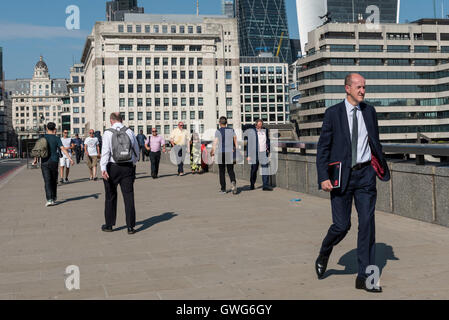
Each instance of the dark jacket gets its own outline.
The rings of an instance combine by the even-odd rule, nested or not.
[[[348,184],[350,176],[352,154],[350,132],[345,103],[345,101],[328,108],[325,113],[321,133],[318,144],[317,151],[317,162],[316,160],[319,189],[322,182],[329,179],[328,170],[328,164],[334,162],[342,162],[341,185],[341,192],[344,192]],[[371,150],[372,156],[371,164],[375,170],[380,180],[387,181],[391,178],[388,166],[382,152],[382,147],[380,143],[377,116],[375,108],[362,102],[360,105],[361,110],[368,134],[369,145]]]
[[[250,150],[253,150],[250,148],[254,148],[253,144],[255,144],[255,151],[257,156],[259,152],[263,152],[265,150],[259,150],[259,141],[257,135],[257,130],[254,126],[253,128],[250,128],[245,131],[244,139],[247,143],[246,144],[246,157],[248,157]],[[269,131],[267,128],[263,127],[262,126],[262,130],[265,130],[266,136],[266,142],[267,148],[266,152],[270,153],[270,144]]]

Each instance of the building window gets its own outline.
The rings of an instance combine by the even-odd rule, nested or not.
[[[134,120],[134,112],[129,112],[128,116],[129,114],[129,119],[130,121]]]
[[[193,26],[188,26],[188,33],[191,34],[193,33]]]
[[[155,45],[155,51],[167,51],[168,46],[166,45]]]
[[[146,112],[146,119],[148,120],[152,120],[152,112]]]
[[[127,31],[128,33],[132,33],[133,30],[132,25],[127,25]]]
[[[179,33],[185,33],[185,26],[180,26],[179,31]]]
[[[171,27],[171,33],[176,33],[176,27],[177,26],[173,25]]]
[[[118,25],[118,31],[119,33],[123,33],[124,31],[124,26],[122,25]]]

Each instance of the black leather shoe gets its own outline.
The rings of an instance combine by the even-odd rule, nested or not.
[[[128,231],[127,230],[128,234],[134,234],[136,232],[134,228],[129,228],[127,229]]]
[[[272,191],[274,190],[270,187],[263,187],[263,191]]]
[[[101,231],[108,232],[112,232],[113,230],[112,226],[109,226],[103,225],[101,229],[103,230]]]
[[[323,279],[327,266],[329,258],[328,256],[319,255],[315,263],[315,268],[318,278],[319,279]]]
[[[355,288],[358,289],[362,289],[368,292],[377,293],[381,293],[382,291],[382,287],[374,287],[371,289],[367,288],[366,285],[366,279],[362,277],[358,276],[357,276],[355,284]]]
[[[253,186],[252,184],[250,187],[250,190],[254,190],[255,188],[254,184]]]

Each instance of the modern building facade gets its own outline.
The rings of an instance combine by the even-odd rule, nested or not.
[[[285,4],[285,0],[236,0],[235,6],[236,10],[236,17],[238,21],[240,53],[241,56],[257,56],[261,53],[271,53],[276,57],[278,49],[280,45],[279,55],[281,62],[291,63],[292,57],[289,38],[288,25]]]
[[[84,76],[84,64],[74,64],[70,69],[70,79],[68,83],[68,90],[70,101],[70,109],[62,113],[62,130],[66,129],[73,134],[78,134],[81,136],[86,136],[88,132],[85,132],[86,116],[87,115],[85,103]]]
[[[106,4],[106,15],[107,21],[123,21],[125,13],[144,13],[144,7],[138,7],[137,0],[115,0],[113,1],[108,1]]]
[[[271,56],[265,57],[261,56],[259,57],[240,57],[240,65],[241,119],[242,125],[254,124],[257,119],[261,119],[267,124],[283,124],[289,122],[288,82],[288,64],[280,62],[280,58]]]
[[[20,139],[34,139],[44,132],[44,125],[50,121],[56,123],[57,127],[57,131],[60,135],[62,127],[61,114],[65,111],[70,109],[67,88],[67,79],[51,79],[47,65],[41,56],[35,67],[32,79],[25,79],[9,80],[5,81],[5,90],[12,103],[12,118],[13,126]]]
[[[222,14],[228,17],[233,18],[235,17],[235,5],[234,0],[222,0]]]
[[[344,87],[344,78],[348,73],[357,72],[367,78],[366,101],[377,109],[379,123],[380,139],[386,142],[413,142],[417,140],[417,133],[421,133],[433,139],[449,142],[449,20],[419,20],[410,24],[381,24],[379,30],[374,31],[363,24],[327,24],[309,33],[309,41],[306,47],[307,56],[299,60],[300,71],[298,75],[300,94],[300,108],[296,115],[300,122],[301,141],[317,141],[320,134],[324,113],[327,108],[343,100],[345,96]]]
[[[302,54],[305,54],[305,46],[308,41],[308,33],[326,22],[325,14],[328,14],[327,22],[346,23],[354,23],[360,20],[365,20],[375,12],[368,7],[373,6],[379,7],[379,23],[399,23],[400,4],[400,0],[310,0],[297,0],[298,25],[301,42]]]
[[[212,138],[220,116],[227,116],[232,127],[240,128],[239,54],[237,24],[236,20],[222,16],[168,15],[126,14],[124,22],[97,22],[85,45],[82,60],[85,67],[85,101],[88,106],[86,128],[104,131],[109,125],[108,118],[111,112],[120,111],[125,119],[125,124],[136,132],[142,130],[149,135],[152,127],[156,127],[159,133],[167,138],[179,121],[183,121],[188,132],[198,132],[204,138]]]

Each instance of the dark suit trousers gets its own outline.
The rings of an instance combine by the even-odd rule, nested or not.
[[[126,217],[126,223],[128,228],[135,227],[136,221],[136,217],[134,197],[134,191],[135,169],[132,163],[118,164],[109,163],[107,166],[107,170],[109,178],[106,182],[103,178],[105,190],[105,216],[106,226],[113,226],[116,224],[117,210],[117,186],[120,184],[121,189],[124,201]]]
[[[50,160],[41,164],[41,169],[45,185],[46,200],[48,201],[57,199],[57,191],[58,169],[58,163]]]
[[[149,157],[150,157],[151,165],[151,176],[153,177],[158,176],[159,165],[161,156],[161,151],[157,151],[159,152],[150,152]]]
[[[351,212],[353,198],[358,215],[358,220],[359,224],[358,229],[357,254],[358,262],[358,276],[367,277],[366,268],[370,265],[375,265],[375,206],[377,197],[376,182],[376,174],[372,166],[368,166],[356,171],[351,171],[348,186],[344,193],[341,193],[339,189],[331,192],[331,197],[332,215],[333,223],[329,229],[327,234],[323,241],[320,254],[327,256],[331,254],[333,247],[339,243],[345,237],[351,226]]]
[[[219,173],[219,178],[221,189],[222,191],[226,191],[226,178],[225,176],[226,168],[228,173],[231,183],[236,181],[234,169],[233,154],[231,153],[227,153],[223,152],[218,154],[219,160],[220,160],[221,157],[221,160],[222,161],[218,161]]]
[[[266,153],[264,152],[260,152],[262,153],[259,153],[255,164],[251,164],[251,167],[250,182],[252,186],[254,185],[257,179],[257,173],[259,168],[259,164],[261,165],[262,169],[262,175],[263,187],[268,187],[269,185],[269,179],[267,174],[268,172],[268,158]]]

